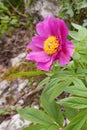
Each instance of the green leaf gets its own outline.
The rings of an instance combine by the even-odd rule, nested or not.
[[[87,130],[87,122],[86,120],[84,124],[81,129],[82,130]]]
[[[87,36],[87,29],[83,28],[78,31],[79,32],[73,31],[69,31],[69,35],[77,41],[83,41]]]
[[[45,88],[43,92],[46,93],[47,92],[55,86],[58,82],[59,81],[58,78],[54,78],[52,79],[51,79],[49,83]]]
[[[71,23],[74,28],[78,30],[79,30],[83,28],[85,28],[80,25],[73,23]]]
[[[29,121],[36,122],[34,123],[47,124],[53,124],[53,119],[52,119],[46,114],[42,111],[37,109],[33,108],[26,107],[26,108],[18,110],[18,113],[25,119]]]
[[[87,119],[87,109],[85,110],[81,110],[83,111],[79,112],[79,114],[74,118],[73,119],[70,123],[65,129],[66,130],[81,130],[81,128],[84,124]]]
[[[48,87],[46,87],[45,92],[49,95],[49,99],[52,100],[58,96],[64,91],[65,87],[69,86],[71,84],[72,80],[71,78],[66,80],[65,80],[58,83],[56,83],[56,81],[54,86],[52,86],[49,90]],[[58,80],[58,79],[57,78],[57,80]]]
[[[37,89],[41,87],[44,87],[42,86],[49,82],[50,78],[51,77],[47,77],[39,83],[37,87]]]
[[[80,37],[79,39],[78,34],[76,31],[69,31],[69,36],[70,36],[77,41],[80,41]]]
[[[78,96],[87,97],[87,89],[84,83],[82,82],[83,81],[77,78],[73,78],[73,84],[74,84],[74,86],[67,87],[65,89],[65,91]],[[85,72],[83,71],[83,72],[82,71],[80,75],[82,76],[82,73],[84,72],[85,74],[86,70],[85,70]],[[80,70],[81,71],[81,69]],[[83,69],[82,70],[83,70]],[[78,74],[77,75],[78,75]]]
[[[85,87],[86,88],[79,86],[72,86],[65,88],[66,93],[67,92],[78,96],[87,97],[87,88]]]
[[[67,10],[66,14],[70,15],[70,17],[73,17],[74,15],[73,9],[71,7]]]
[[[60,72],[57,72],[51,77],[54,78],[58,81],[68,80],[66,79],[72,76],[72,72],[67,70],[65,70],[64,69],[66,69],[66,65],[65,68],[63,66],[62,70],[63,69],[64,70],[58,71]]]
[[[18,23],[18,19],[12,19],[10,23],[10,24],[14,25]]]
[[[22,76],[34,76],[44,74],[48,73],[43,71],[38,70],[36,71],[24,72],[15,73],[10,75],[11,76],[17,77]]]
[[[78,32],[78,36],[81,42],[82,41],[87,37],[87,30],[84,28],[80,29]]]
[[[81,82],[83,81],[77,78],[73,78],[73,82],[75,86],[83,88],[86,88],[83,82]]]
[[[75,109],[73,109],[66,107],[64,107],[64,113],[65,117],[69,119],[71,121],[78,113],[79,112]]]
[[[9,108],[5,109],[0,109],[0,115],[5,115],[9,113]]]
[[[57,124],[58,122],[58,125],[63,126],[64,119],[60,108],[59,106],[54,100],[52,101],[47,100],[49,96],[50,95],[45,94],[47,93],[42,93],[41,98],[40,97],[41,104],[44,109],[48,114],[48,115],[52,117]]]
[[[57,130],[59,128],[57,126],[52,124],[53,125],[45,125],[35,124],[37,125],[33,125],[23,129],[24,130]]]
[[[68,107],[78,109],[87,108],[87,99],[86,98],[78,97],[71,97],[63,99],[58,102],[57,103],[66,107]]]

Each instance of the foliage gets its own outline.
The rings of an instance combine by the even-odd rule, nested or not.
[[[0,109],[0,116],[4,115],[9,114],[9,108],[4,108],[6,109]]]
[[[37,90],[45,84],[46,84],[46,86],[42,92],[40,99],[41,108],[44,108],[40,110],[39,110],[35,108],[29,108],[29,107],[22,109],[18,110],[19,113],[23,118],[28,120],[34,122],[34,125],[28,127],[23,130],[32,130],[36,129],[41,130],[58,130],[58,128],[62,128],[64,130],[87,130],[87,59],[87,29],[82,26],[72,23],[72,25],[75,29],[75,31],[70,31],[69,34],[70,39],[74,42],[75,50],[73,57],[69,64],[63,67],[59,66],[56,62],[53,66],[53,68],[49,73],[45,73],[49,76],[42,81],[41,81],[37,87]],[[69,96],[65,98],[61,99],[60,96],[63,92],[64,92],[70,95]],[[64,125],[65,120],[63,119],[68,119],[70,123]]]
[[[28,2],[26,5],[23,0],[13,0],[9,1],[11,0],[7,0],[5,1],[6,0],[1,0],[0,3],[0,35],[7,33],[7,34],[11,34],[14,29],[18,27],[24,26],[26,29],[26,27],[30,27],[31,30],[33,28],[33,24],[29,22],[32,21],[33,17],[34,16],[30,16],[32,15],[26,13],[25,9],[26,7],[31,5],[33,1],[32,0],[28,0]]]
[[[61,3],[61,9],[59,13],[58,17],[60,17],[65,20],[66,20],[67,23],[70,27],[70,23],[73,22],[80,24],[84,24],[82,25],[87,27],[87,1],[85,0],[65,0],[67,1],[61,0],[60,5]]]
[[[30,77],[31,79],[33,75],[34,76],[36,74],[37,75],[44,74],[44,72],[38,71],[37,71],[36,73],[36,71],[36,67],[34,63],[30,62],[31,63],[25,62],[20,62],[22,63],[18,66],[14,66],[7,69],[3,74],[2,79],[4,80],[8,80],[9,82],[15,80],[18,76],[19,78],[21,74],[22,78],[21,76],[22,79],[29,78],[29,74],[31,77]],[[36,78],[35,76],[35,78],[33,77],[35,80]],[[30,72],[27,71],[31,70],[30,71]],[[34,72],[32,72],[33,69]],[[40,73],[37,74],[37,73],[38,72]],[[37,77],[38,79],[38,76]]]
[[[15,13],[11,11],[10,8],[9,4],[6,3],[8,2],[5,2],[2,0],[0,2],[0,22],[1,20],[0,25],[0,35],[4,33],[6,33],[6,31],[10,31],[14,29],[14,26],[18,27],[19,25],[19,21],[18,23],[19,17],[20,16],[13,14]]]
[[[0,3],[0,28],[1,32],[0,30],[0,35],[6,33],[11,33],[14,28],[17,27],[21,26],[21,25],[25,27],[25,28],[28,27],[32,30],[34,25],[33,26],[32,20],[33,22],[33,15],[32,17],[29,13],[25,13],[27,12],[25,11],[27,7],[32,6],[30,5],[34,4],[34,0],[27,0],[25,4],[23,0],[1,0]],[[65,0],[67,1],[62,0],[60,1],[61,9],[59,12],[58,17],[62,18],[62,19],[66,20],[67,23],[70,27],[70,23],[73,22],[81,24],[83,24],[83,26],[87,26],[87,1],[85,0],[73,0],[75,1],[69,0]]]
[[[87,30],[85,27],[72,23],[73,28],[74,26],[74,31],[70,31],[69,33],[69,37],[73,42],[75,47],[75,51],[73,56],[72,59],[69,64],[63,67],[62,67],[55,62],[51,71],[47,73],[47,72],[38,71],[30,72],[22,72],[14,74],[12,75],[16,77],[21,76],[33,76],[41,74],[45,74],[49,77],[47,77],[42,81],[41,81],[37,87],[38,90],[41,87],[45,86],[40,97],[40,102],[41,108],[40,110],[32,107],[27,107],[23,109],[19,109],[17,110],[20,115],[25,119],[29,121],[31,121],[35,124],[23,129],[26,130],[59,130],[57,129],[61,128],[64,130],[87,130]],[[1,23],[0,27],[1,31],[0,33],[2,34],[8,30],[8,28],[10,29],[14,27],[14,26],[18,26],[20,25],[19,21],[21,15],[24,17],[20,11],[21,7],[21,4],[23,4],[23,0],[17,1],[12,0],[10,4],[10,6],[6,1],[6,4],[4,0],[0,0],[0,15]],[[85,26],[87,26],[86,19],[87,21],[87,4],[86,0],[76,0],[72,2],[72,1],[67,0],[67,2],[62,1],[62,10],[59,15],[61,17],[68,21],[69,24],[71,21],[83,24]],[[62,94],[65,93],[69,95],[68,97],[60,98],[61,93]],[[65,120],[69,120],[69,124],[65,124]],[[32,4],[32,0],[28,2],[28,4]],[[19,70],[15,69],[15,73]],[[11,11],[12,6],[14,11]],[[1,110],[1,115],[4,111]],[[85,15],[85,20],[84,18]]]

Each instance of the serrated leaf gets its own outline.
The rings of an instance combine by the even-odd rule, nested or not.
[[[18,110],[18,113],[25,119],[29,121],[30,121],[41,124],[53,124],[53,119],[52,119],[46,114],[42,111],[37,109],[33,108],[26,107],[26,108]]]
[[[66,107],[68,107],[72,108],[79,109],[87,108],[87,99],[86,98],[78,97],[71,97],[63,99],[58,102],[57,103]]]

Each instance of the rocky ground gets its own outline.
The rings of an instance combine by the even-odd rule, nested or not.
[[[27,30],[22,30],[18,29],[16,30],[15,30],[13,35],[10,37],[6,37],[6,39],[2,40],[1,39],[0,63],[0,100],[0,130],[19,130],[26,126],[30,124],[31,123],[24,120],[23,120],[15,110],[16,107],[18,107],[22,108],[29,105],[30,106],[39,107],[39,105],[38,100],[40,91],[38,92],[35,91],[35,88],[40,80],[38,80],[42,77],[38,77],[36,80],[32,78],[26,78],[22,79],[20,78],[9,80],[8,76],[7,74],[6,79],[4,75],[5,75],[6,71],[7,73],[10,69],[14,69],[22,64],[20,63],[25,61],[26,53],[26,45],[29,41],[29,31]],[[25,67],[26,70],[26,65],[23,66],[24,68],[20,70],[22,71]],[[29,70],[26,71],[28,71],[32,70],[31,66],[30,68],[29,66]],[[13,70],[11,71],[15,72]],[[10,72],[9,72],[10,74],[12,73]],[[16,37],[17,35],[17,39]]]
[[[14,66],[19,65],[21,61],[25,58],[26,55],[25,48],[26,43],[29,41],[29,32],[26,30],[20,29],[16,29],[11,37],[5,36],[5,38],[0,40],[0,76],[1,74],[0,83],[0,130],[6,130],[4,129],[11,130],[16,130],[20,128],[22,128],[27,125],[29,125],[29,122],[25,121],[22,119],[20,117],[15,111],[14,108],[16,106],[22,107],[23,103],[23,99],[21,99],[24,94],[24,93],[22,95],[22,90],[27,92],[24,92],[27,93],[29,92],[28,87],[29,89],[28,84],[29,80],[28,79],[24,80],[22,80],[19,78],[11,82],[10,82],[7,80],[2,78],[2,77],[7,70],[11,67]]]
[[[6,34],[5,35],[4,37],[0,38],[0,80],[0,130],[21,130],[26,126],[30,125],[31,123],[24,120],[19,116],[15,110],[16,110],[16,107],[18,107],[22,108],[29,105],[30,106],[38,107],[39,109],[39,105],[38,98],[39,100],[39,95],[41,92],[41,90],[37,91],[35,89],[38,83],[43,77],[40,76],[35,79],[36,78],[27,78],[23,79],[19,78],[9,81],[4,75],[4,79],[3,76],[7,70],[8,72],[9,68],[11,68],[13,69],[21,64],[21,62],[25,61],[26,51],[26,46],[29,41],[31,37],[34,33],[32,30],[32,32],[28,29],[26,29],[22,27],[15,29],[11,36],[10,36]],[[58,1],[56,0],[45,0],[47,1],[41,0],[37,0],[35,3],[28,8],[26,8],[26,11],[30,13],[34,18],[33,23],[35,24],[37,23],[39,19],[41,19],[49,14],[51,14],[55,16],[58,16],[58,12],[60,8],[59,6],[58,8]],[[30,70],[28,71],[32,70],[30,66]],[[14,72],[13,70],[12,72]],[[25,1],[26,3],[26,0]]]

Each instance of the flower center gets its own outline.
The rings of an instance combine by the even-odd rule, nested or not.
[[[59,46],[59,42],[56,37],[52,36],[49,37],[49,38],[45,40],[44,45],[44,50],[46,54],[51,55],[57,52]]]

